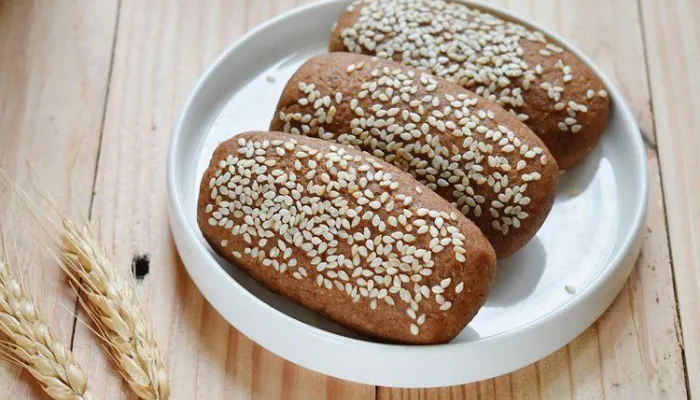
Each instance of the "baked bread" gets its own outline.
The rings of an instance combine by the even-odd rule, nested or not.
[[[542,225],[553,204],[558,173],[557,164],[540,139],[526,126],[496,104],[479,97],[458,85],[395,62],[349,53],[331,53],[312,58],[294,74],[283,91],[269,130],[302,134],[356,146],[408,172],[448,201],[476,224],[486,236],[500,258],[511,254],[527,243]]]
[[[388,342],[426,344],[447,342],[456,336],[473,317],[486,300],[496,265],[494,251],[478,228],[444,200],[408,175],[389,164],[353,148],[312,138],[276,132],[246,132],[222,143],[215,151],[202,180],[198,204],[198,224],[205,238],[217,253],[242,269],[269,289],[360,333]]]
[[[479,95],[494,101],[526,123],[545,143],[562,169],[570,169],[584,159],[596,145],[606,126],[609,112],[609,101],[603,83],[584,62],[543,33],[456,1],[428,0],[359,0],[352,5],[341,15],[332,31],[329,47],[331,51],[346,51],[378,56],[423,69],[439,77],[456,82]]]

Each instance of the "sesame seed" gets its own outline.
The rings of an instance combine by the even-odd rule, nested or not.
[[[412,308],[408,308],[407,311],[406,310],[408,316],[412,319],[416,319],[417,317],[415,312]]]

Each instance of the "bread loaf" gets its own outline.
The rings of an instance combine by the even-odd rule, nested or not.
[[[607,124],[609,109],[609,101],[603,83],[584,62],[543,33],[457,1],[427,0],[361,0],[354,3],[341,15],[332,31],[329,47],[331,51],[345,51],[374,55],[423,69],[439,77],[456,82],[479,95],[496,102],[526,123],[545,143],[556,159],[560,168],[569,169],[583,160],[596,145]]]
[[[494,103],[479,97],[458,85],[395,62],[349,53],[331,53],[312,58],[294,74],[283,90],[270,129],[317,137],[356,146],[406,171],[447,200],[477,225],[487,237],[499,257],[504,257],[519,249],[535,235],[549,212],[553,203],[558,173],[556,162],[538,137],[515,117]]]
[[[307,137],[275,132],[247,132],[222,143],[215,151],[202,180],[198,204],[198,223],[205,238],[216,252],[242,269],[269,289],[356,331],[380,340],[399,343],[442,343],[453,339],[473,317],[485,301],[496,265],[493,249],[475,225],[454,209],[443,199],[394,166],[353,148]]]

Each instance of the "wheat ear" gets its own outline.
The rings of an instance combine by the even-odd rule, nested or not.
[[[58,339],[48,324],[40,315],[37,307],[20,281],[9,268],[7,259],[0,260],[0,330],[9,340],[0,341],[0,356],[26,369],[40,382],[45,392],[55,400],[90,400],[87,390],[87,379],[81,367],[76,363],[70,350]]]
[[[81,303],[92,320],[111,357],[116,364],[120,373],[135,393],[142,399],[164,400],[168,399],[170,390],[168,374],[156,341],[153,328],[147,322],[144,311],[140,306],[134,289],[127,279],[115,270],[111,257],[87,226],[80,228],[64,216],[61,250],[62,268],[73,284],[81,290]]]

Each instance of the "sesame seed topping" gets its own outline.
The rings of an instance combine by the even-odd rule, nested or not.
[[[443,297],[452,280],[451,276],[432,279],[436,255],[446,251],[459,261],[464,259],[463,241],[465,237],[453,223],[458,215],[419,206],[414,198],[420,187],[413,188],[410,196],[378,162],[366,155],[333,145],[328,150],[320,151],[291,139],[274,141],[237,138],[238,150],[213,164],[215,179],[211,189],[218,193],[204,208],[210,225],[222,227],[230,235],[220,241],[221,247],[238,246],[245,251],[231,251],[235,259],[258,259],[263,266],[291,279],[315,281],[317,290],[336,290],[356,302],[363,302],[371,310],[395,306],[398,301],[406,304],[406,324],[413,335],[419,334],[418,327],[426,322],[426,314],[419,312],[426,301],[435,301],[443,312],[452,304]],[[309,93],[317,91],[314,86],[302,84]],[[338,99],[336,95],[326,96],[321,93],[316,98]],[[386,219],[381,219],[376,210],[388,213]],[[428,228],[419,233],[417,227]]]
[[[513,113],[522,121],[528,121],[530,116],[519,111],[525,103],[523,93],[537,88],[545,91],[556,111],[563,110],[564,85],[576,79],[571,67],[563,63],[560,54],[565,50],[553,43],[542,33],[461,3],[438,0],[390,0],[376,1],[366,0],[357,2],[363,6],[353,25],[341,30],[340,37],[347,51],[358,53],[373,53],[382,58],[399,61],[410,66],[425,70],[435,76],[456,82],[483,97],[494,101]],[[525,51],[522,46],[526,42],[533,44],[543,59],[532,65],[525,61]],[[425,75],[421,75],[419,81],[429,93],[436,89],[436,82]],[[437,108],[441,101],[437,97],[425,96],[422,101]],[[594,90],[590,88],[579,102],[590,101],[596,94]],[[378,69],[375,77],[390,72]],[[606,97],[608,93],[601,89],[597,94]],[[540,80],[540,84],[532,85],[535,80]],[[447,99],[450,104],[454,99]]]
[[[482,215],[481,207],[476,204],[475,189],[487,183],[495,193],[508,190],[515,177],[506,175],[512,169],[506,158],[498,156],[497,149],[505,153],[512,153],[522,142],[508,127],[502,125],[492,126],[484,123],[496,117],[492,110],[478,108],[479,100],[464,93],[458,95],[459,100],[450,94],[440,95],[426,95],[418,93],[415,98],[409,95],[418,84],[430,85],[435,80],[428,75],[421,74],[419,80],[401,84],[404,73],[400,68],[390,72],[389,68],[372,67],[369,80],[361,84],[361,92],[351,97],[349,108],[362,117],[351,120],[351,132],[337,136],[321,131],[324,122],[311,115],[303,115],[301,130],[305,134],[327,139],[333,139],[356,146],[369,143],[369,151],[405,170],[412,166],[415,170],[415,177],[432,189],[451,186],[458,205],[469,205],[460,208],[466,214]],[[381,92],[392,88],[386,86],[394,84],[412,88],[397,99],[403,103],[403,109],[376,98],[358,100],[364,91]],[[392,211],[397,203],[360,196],[357,203],[371,208]],[[458,137],[466,136],[461,148],[455,145],[446,146],[442,144],[435,130]],[[521,154],[527,159],[542,153],[542,148],[521,149]],[[309,100],[325,98],[324,93],[317,90],[307,95]],[[405,206],[410,205],[413,199],[409,196],[398,200]],[[418,216],[427,216],[430,210],[421,207],[417,211]],[[387,226],[377,218],[370,218],[375,226]],[[518,169],[526,169],[527,163],[521,159],[518,163]],[[389,218],[386,222],[391,226],[397,226],[398,220]],[[421,228],[418,232],[422,235],[429,228]],[[290,125],[284,128],[292,131],[297,127]],[[326,175],[322,175],[325,184],[330,180]],[[452,106],[460,108],[458,117]],[[418,141],[425,141],[423,145],[412,145]],[[460,262],[465,257],[461,254],[456,257]],[[485,170],[487,166],[491,169],[486,176]],[[384,141],[389,141],[385,147],[380,144]],[[310,171],[309,179],[316,173]],[[507,216],[495,216],[492,218],[503,218]],[[367,166],[358,168],[362,172]],[[322,110],[324,105],[319,102],[319,106]],[[438,243],[436,248],[445,247]],[[374,137],[370,142],[366,137]],[[393,182],[390,187],[399,185]],[[440,108],[444,103],[450,105]],[[388,139],[390,134],[395,140]],[[410,160],[409,165],[403,160]],[[282,113],[286,117],[290,114]]]

